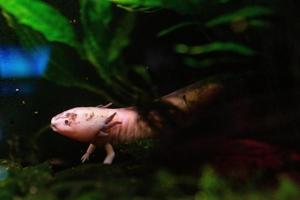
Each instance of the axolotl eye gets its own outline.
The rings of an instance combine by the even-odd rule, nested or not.
[[[67,120],[65,120],[64,123],[65,125],[69,125],[69,121]]]

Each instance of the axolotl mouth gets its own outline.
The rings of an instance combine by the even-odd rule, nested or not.
[[[57,132],[57,127],[53,124],[51,122],[50,126],[53,131]]]
[[[57,132],[58,130],[58,128],[56,126],[56,120],[63,115],[59,114],[57,115],[51,119],[50,126],[53,131]]]

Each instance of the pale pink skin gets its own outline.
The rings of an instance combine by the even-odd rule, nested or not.
[[[111,142],[128,142],[140,138],[149,137],[153,134],[150,128],[140,119],[138,114],[133,107],[127,108],[120,108],[112,109],[104,107],[76,107],[63,112],[55,116],[51,120],[51,127],[54,131],[72,139],[82,142],[90,143],[90,144],[86,152],[81,159],[83,163],[88,159],[91,153],[95,150],[96,146],[104,145],[107,152],[107,155],[103,163],[106,164],[111,164],[115,155]]]

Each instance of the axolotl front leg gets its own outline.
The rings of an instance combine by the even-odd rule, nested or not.
[[[108,136],[107,130],[117,125],[122,123],[118,121],[112,122],[113,119],[116,114],[117,113],[114,113],[106,119],[105,123],[100,129],[98,133],[96,134],[95,139],[96,141],[98,137],[103,137]],[[112,163],[115,156],[115,153],[113,147],[110,143],[107,143],[103,146],[105,146],[106,154],[107,154],[103,162],[103,164],[110,164]],[[96,145],[92,143],[91,143],[88,148],[86,152],[81,158],[82,163],[89,159],[90,155],[93,153],[96,148]],[[101,138],[100,139],[101,141]]]
[[[103,162],[103,164],[112,164],[113,160],[115,156],[115,153],[113,147],[110,143],[106,143],[105,146],[106,154],[107,154]],[[86,152],[81,158],[82,163],[83,163],[87,160],[88,160],[90,156],[94,151],[96,149],[96,145],[92,144],[90,144]]]

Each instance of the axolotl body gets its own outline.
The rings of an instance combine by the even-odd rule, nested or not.
[[[108,108],[111,104],[95,107],[76,107],[63,112],[55,116],[51,120],[51,127],[53,131],[70,138],[82,142],[89,143],[89,146],[85,154],[81,157],[81,161],[84,162],[89,159],[90,156],[96,148],[98,146],[104,146],[107,154],[103,162],[105,164],[111,164],[115,156],[115,154],[112,143],[117,142],[129,142],[138,138],[150,137],[153,133],[151,129],[140,118],[134,107],[122,108]]]
[[[86,152],[81,159],[82,163],[86,161],[97,146],[104,146],[108,155],[104,160],[104,164],[111,164],[115,156],[115,153],[112,146],[112,143],[117,142],[129,142],[141,138],[151,137],[158,134],[158,129],[156,128],[162,129],[163,125],[161,116],[154,111],[149,113],[149,116],[155,124],[155,126],[150,126],[147,120],[145,121],[139,114],[136,107],[118,108],[109,108],[111,103],[104,106],[92,107],[76,107],[63,112],[53,117],[51,121],[51,126],[54,131],[59,133],[72,139],[90,144]],[[189,121],[189,117],[202,110],[209,105],[209,102],[214,102],[222,96],[223,86],[217,83],[211,83],[203,84],[202,82],[198,82],[159,98],[161,102],[174,107],[179,111],[176,115],[179,119],[179,123],[184,123]]]

